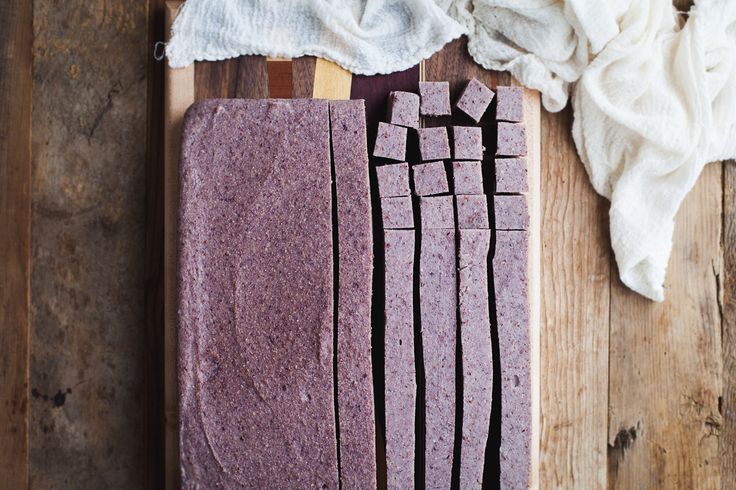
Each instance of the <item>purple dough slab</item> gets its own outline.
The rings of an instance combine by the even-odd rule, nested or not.
[[[471,78],[468,82],[456,103],[457,108],[466,114],[476,122],[479,122],[493,99],[494,95],[493,91],[484,84],[475,78]]]
[[[519,87],[501,86],[497,86],[496,90],[497,106],[496,119],[500,121],[520,122],[523,121],[524,112],[523,109],[523,88]]]
[[[453,171],[453,190],[456,195],[467,194],[483,194],[484,190],[483,188],[482,165],[481,161],[452,161]]]
[[[528,182],[526,158],[522,157],[516,158],[496,158],[495,163],[496,193],[522,193],[528,191]]]
[[[494,195],[495,227],[498,230],[526,230],[529,226],[529,213],[526,195]]]
[[[501,370],[502,416],[500,458],[500,476],[501,488],[528,488],[531,464],[531,426],[532,420],[530,367],[531,369],[528,281],[528,235],[526,231],[497,231],[493,265]]]
[[[412,128],[419,128],[419,112],[420,100],[419,95],[411,92],[399,91],[393,91],[389,93],[388,102],[387,118],[389,123]]]
[[[519,123],[498,122],[497,131],[497,147],[496,156],[525,156],[527,152],[526,133],[524,124]]]
[[[382,220],[384,229],[409,229],[414,227],[412,201],[410,196],[404,196],[400,197],[390,197],[381,199],[381,208]]]
[[[337,383],[341,481],[344,488],[376,488],[376,433],[371,350],[371,310],[373,255],[371,204],[366,133],[365,105],[363,100],[330,101],[330,115],[337,212],[338,239],[338,264],[339,274],[337,316]]]
[[[409,180],[409,167],[407,162],[384,165],[376,167],[376,171],[379,194],[380,198],[389,197],[409,196],[411,194]]]
[[[484,149],[482,142],[482,130],[480,127],[452,126],[453,140],[453,158],[456,160],[483,160]]]
[[[456,197],[458,229],[489,229],[488,203],[486,195],[457,195]]]
[[[463,417],[460,474],[460,489],[482,488],[486,444],[488,439],[491,412],[493,381],[493,373],[488,286],[488,258],[491,236],[490,230],[460,230],[459,235],[459,255],[458,260],[459,276],[458,307],[460,318],[463,378]]]
[[[427,196],[449,192],[449,188],[448,181],[443,160],[433,162],[413,165],[412,170],[415,194],[419,196]]]
[[[415,447],[416,378],[414,348],[414,290],[413,272],[414,266],[415,232],[410,230],[388,230],[384,232],[385,282],[385,335],[384,339],[385,353],[385,423],[387,478],[388,488],[414,488]]]
[[[425,475],[427,488],[450,488],[453,457],[455,422],[455,369],[457,313],[457,303],[455,230],[423,229],[420,256],[420,304],[422,341],[425,377]]]
[[[247,487],[252,488],[338,488],[338,479],[333,374],[333,273],[329,113],[326,100],[257,100],[207,100],[192,105],[185,116],[181,156],[178,261],[178,365],[181,479],[183,488]]]
[[[399,161],[405,160],[406,154],[407,128],[379,121],[378,126],[376,139],[374,147],[373,156],[383,158]]]
[[[423,82],[419,81],[419,90],[421,98],[420,113],[424,116],[442,116],[451,115],[451,109],[449,87],[449,82],[445,81],[433,82]]]
[[[420,128],[417,130],[419,142],[419,149],[422,162],[423,161],[441,160],[450,158],[450,149],[448,135],[446,127],[433,127],[429,128]]]
[[[430,196],[430,197],[420,197],[420,216],[422,229],[454,229],[455,225],[453,204],[454,196]]]

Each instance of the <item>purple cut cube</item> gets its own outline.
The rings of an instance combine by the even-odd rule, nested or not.
[[[379,121],[376,139],[374,147],[373,156],[377,157],[390,159],[400,161],[405,160],[406,152],[407,129],[404,127],[382,122]]]
[[[456,103],[456,107],[478,123],[489,106],[494,96],[493,91],[484,84],[475,78],[472,78],[467,84]]]
[[[429,128],[419,128],[417,131],[419,139],[419,147],[421,159],[423,161],[441,160],[450,158],[450,151],[448,135],[446,127],[433,127]]]
[[[527,152],[526,133],[524,124],[519,123],[499,122],[497,132],[497,145],[496,156],[525,156]]]
[[[393,91],[389,93],[388,104],[388,112],[387,116],[388,122],[392,124],[414,128],[419,128],[419,108],[420,100],[418,95],[414,93],[401,91]]]
[[[456,197],[458,229],[489,229],[488,208],[487,199],[485,195],[460,195]]]
[[[449,187],[443,160],[422,164],[412,166],[413,179],[414,183],[414,191],[417,196],[425,196],[445,193],[449,192]]]
[[[453,196],[433,196],[429,197],[420,197],[420,215],[422,228],[427,229],[455,229],[454,221]]]
[[[482,165],[480,161],[456,161],[452,163],[453,169],[453,190],[456,195],[469,194],[483,194],[484,190],[483,188]]]
[[[401,163],[377,166],[376,171],[379,194],[380,198],[389,197],[410,196],[409,173],[409,168],[406,162]]]
[[[389,197],[381,199],[381,208],[382,220],[384,229],[409,229],[414,227],[412,201],[410,196],[404,196],[400,197]]]
[[[440,116],[451,115],[451,108],[449,90],[449,82],[444,81],[438,82],[419,82],[419,90],[421,98],[420,113],[425,116]]]
[[[495,161],[495,169],[496,193],[522,193],[528,191],[528,182],[526,158],[522,157],[516,158],[497,158]]]
[[[523,119],[523,87],[498,86],[496,89],[497,104],[496,119],[500,121],[521,122]]]
[[[494,198],[495,222],[495,228],[498,230],[526,230],[529,226],[529,213],[526,195],[496,195]]]
[[[453,158],[457,160],[482,160],[484,149],[482,142],[482,129],[478,127],[452,126],[453,140]]]

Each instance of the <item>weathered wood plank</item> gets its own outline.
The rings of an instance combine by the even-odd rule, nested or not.
[[[715,164],[706,167],[698,182],[686,199],[677,216],[673,250],[665,283],[666,301],[657,304],[637,295],[623,286],[616,276],[612,276],[611,301],[608,483],[610,488],[717,488],[720,484],[718,435],[720,428],[719,397],[721,390],[721,313],[718,298],[722,273],[721,232],[722,166]]]
[[[545,157],[541,173],[542,226],[541,363],[541,455],[540,482],[552,488],[570,488],[593,489],[606,487],[606,452],[608,368],[609,288],[610,266],[607,227],[607,201],[595,194],[576,152],[570,132],[572,115],[569,108],[558,114],[542,113],[542,153]]]
[[[28,484],[28,404],[30,308],[29,301],[31,218],[31,118],[33,15],[32,2],[12,1],[0,3],[0,231],[0,337],[0,480],[7,488],[25,488]]]
[[[722,400],[720,411],[723,418],[719,441],[721,461],[721,489],[736,488],[736,428],[736,161],[723,162],[723,237],[722,241],[723,253],[723,274],[719,291],[722,296],[722,327],[723,377]]]

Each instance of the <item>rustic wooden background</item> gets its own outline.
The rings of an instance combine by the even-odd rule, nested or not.
[[[161,187],[162,64],[152,60],[153,42],[163,39],[163,1],[66,2],[6,0],[0,4],[0,480],[6,488],[125,488],[158,487],[163,480],[162,265],[163,207]],[[544,488],[736,488],[736,165],[716,163],[708,166],[679,213],[667,284],[667,302],[655,305],[626,290],[619,282],[608,242],[606,201],[593,193],[570,138],[571,111],[542,115],[542,422],[540,479]],[[257,73],[231,61],[209,64],[197,72],[216,80],[243,80]],[[238,85],[212,86],[213,94],[238,95]],[[306,58],[293,66],[309,70],[313,62]],[[238,76],[221,77],[229,69]]]

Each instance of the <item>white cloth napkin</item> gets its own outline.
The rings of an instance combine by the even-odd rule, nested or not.
[[[564,0],[293,0],[287,3],[270,0],[187,0],[176,20],[166,52],[171,67],[185,66],[195,60],[217,60],[250,53],[289,58],[309,54],[331,59],[352,72],[362,74],[387,73],[408,68],[440,49],[445,43],[465,33],[469,37],[468,49],[476,61],[489,69],[509,71],[526,86],[541,90],[545,107],[551,111],[562,110],[572,92],[575,117],[572,135],[595,190],[610,200],[610,236],[623,283],[654,301],[664,299],[663,281],[672,244],[675,213],[707,162],[736,157],[736,0],[697,0],[683,26],[670,0]]]

